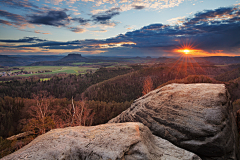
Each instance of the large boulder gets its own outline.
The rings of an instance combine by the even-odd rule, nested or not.
[[[36,160],[41,159],[55,159],[62,160],[66,159],[87,160],[100,160],[98,159],[107,160],[154,160],[197,160],[201,158],[192,153],[177,147],[165,140],[153,135],[147,127],[140,123],[129,122],[129,123],[106,124],[97,126],[87,127],[80,126],[76,127],[71,127],[60,129],[55,129],[45,134],[38,137],[29,144],[21,149],[3,158],[3,160],[32,159]]]
[[[171,84],[155,90],[140,98],[134,101],[130,108],[123,112],[115,118],[109,121],[109,123],[130,122],[140,122],[149,127],[153,134],[165,139],[180,147],[195,153],[203,159],[209,159],[213,160],[217,159],[234,159],[232,160],[240,159],[239,154],[239,144],[238,135],[235,118],[233,115],[232,106],[231,102],[229,98],[229,94],[224,84],[211,84],[199,83],[197,84]]]

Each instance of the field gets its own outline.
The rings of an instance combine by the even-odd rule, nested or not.
[[[89,63],[83,62],[80,62],[76,63],[72,63],[72,65],[118,65],[119,62],[103,62]]]
[[[89,71],[95,71],[99,68],[87,67],[83,67],[85,66],[80,67],[74,66],[22,66],[18,67],[13,67],[15,68],[20,68],[18,69],[9,71],[13,73],[24,71],[22,72],[29,72],[21,75],[16,75],[19,76],[30,76],[39,75],[56,74],[60,73],[75,74],[83,74],[88,72]],[[10,67],[9,69],[11,69]]]

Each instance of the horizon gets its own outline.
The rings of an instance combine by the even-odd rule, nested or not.
[[[183,56],[187,56],[189,55],[175,56],[158,56],[160,57],[154,56],[147,56],[135,55],[131,56],[133,55],[126,56],[128,55],[121,56],[121,55],[116,56],[112,55],[114,56],[108,55],[110,56],[106,55],[101,55],[97,54],[93,55],[89,54],[91,55],[85,54],[86,55],[79,53],[68,53],[66,54],[58,54],[54,55],[56,54],[51,55],[43,54],[45,55],[40,54],[36,55],[36,54],[23,55],[17,54],[19,55],[12,54],[10,55],[0,54],[0,56],[17,57],[20,56],[18,57],[31,56],[58,56],[65,57],[69,55],[70,54],[78,54],[82,56],[83,57],[107,57],[124,58],[131,58],[129,57],[134,58],[138,57],[141,58],[148,58],[146,57],[155,58],[178,58],[182,59]],[[220,56],[214,55],[216,56],[198,56],[193,58],[197,58],[214,57],[240,57],[240,55],[234,56]]]
[[[184,55],[196,57],[223,56],[240,56],[240,0],[231,0],[227,1],[221,0],[216,2],[212,0],[173,0],[167,1],[161,0],[156,2],[148,1],[93,1],[85,0],[81,1],[71,0],[54,0],[42,2],[36,0],[22,1],[12,0],[10,1],[4,0],[0,2],[1,6],[0,11],[0,29],[1,33],[0,44],[0,55],[54,55],[65,56],[72,53],[77,53],[83,56],[133,57],[145,57],[149,56],[154,57],[179,57]]]

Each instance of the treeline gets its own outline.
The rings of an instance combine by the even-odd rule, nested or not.
[[[149,77],[151,78],[153,89],[157,88],[160,85],[172,80],[181,79],[186,77],[190,75],[202,75],[207,73],[205,72],[211,73],[208,71],[206,71],[202,68],[198,66],[188,68],[183,65],[175,65],[177,66],[170,67],[154,66],[142,69],[134,72],[119,76],[113,78],[93,85],[88,88],[83,92],[83,96],[90,100],[99,101],[103,101],[107,102],[112,101],[121,102],[134,100],[142,96],[144,81]],[[208,82],[210,83],[214,80],[211,80],[206,76],[203,78],[198,76],[199,80],[204,79],[203,82],[207,83]],[[190,82],[188,83],[195,83],[188,79]]]
[[[240,77],[238,78],[237,78],[233,80],[227,81],[229,82],[223,82],[225,83],[228,90],[231,96],[232,101],[234,101],[238,99],[240,99]]]
[[[64,74],[55,76],[50,79],[51,80],[41,82],[39,78],[35,77],[35,78],[32,77],[27,79],[21,80],[14,80],[9,82],[1,83],[0,84],[0,97],[8,96],[13,97],[32,98],[32,93],[37,94],[41,91],[45,90],[46,91],[56,98],[65,98],[70,99],[75,96],[75,100],[77,100],[81,99],[81,93],[86,90],[86,88],[92,85],[108,79],[112,78],[116,76],[125,74],[133,71],[136,69],[130,68],[100,68],[94,73],[89,73],[82,75],[81,74],[77,75],[69,74],[71,75],[66,75]],[[134,67],[138,70],[139,68]]]
[[[72,101],[65,98],[63,99],[59,99],[51,97],[45,97],[44,99],[35,97],[35,99],[14,98],[6,96],[6,97],[0,99],[0,136],[6,138],[24,131],[32,130],[37,134],[41,134],[42,130],[49,130],[53,128],[60,128],[73,125],[96,125],[105,123],[119,114],[123,111],[127,109],[131,105],[132,101],[127,101],[119,103],[113,101],[109,102],[95,101],[73,101],[74,106],[75,110],[75,115],[80,114],[80,110],[82,115],[82,120],[80,124],[76,119],[72,123],[73,112]],[[40,119],[43,117],[39,111],[45,113],[45,119]],[[43,120],[46,124],[41,124]],[[83,120],[85,116],[85,121]],[[92,119],[90,120],[90,116]]]
[[[236,78],[240,77],[240,68],[238,68],[233,70],[232,70],[221,74],[215,77],[215,79],[221,81],[225,82],[236,79]]]

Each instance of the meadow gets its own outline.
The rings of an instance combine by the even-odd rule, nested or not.
[[[25,76],[25,77],[29,76],[38,75],[55,74],[63,73],[72,74],[84,74],[88,72],[89,71],[93,71],[93,72],[97,70],[99,68],[90,67],[80,66],[82,67],[74,66],[18,66],[20,67],[15,67],[14,68],[18,68],[20,69],[12,70],[10,71],[13,73],[21,71],[32,72],[32,74],[28,74],[18,75],[16,76]],[[39,72],[43,72],[44,73],[39,73]],[[12,67],[8,69],[12,69]],[[47,71],[49,72],[46,72]]]

